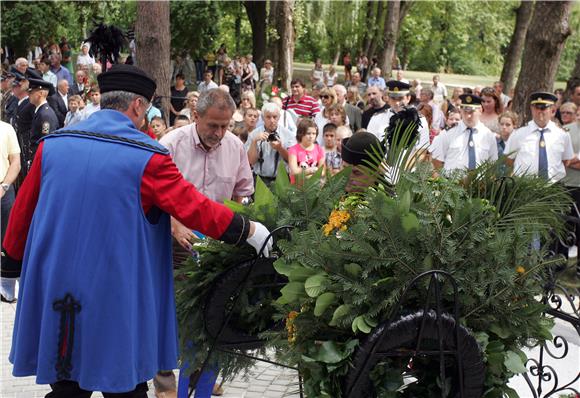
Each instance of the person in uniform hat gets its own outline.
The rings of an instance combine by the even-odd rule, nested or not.
[[[35,376],[38,384],[50,384],[52,391],[46,397],[89,397],[94,390],[103,391],[104,397],[147,397],[147,382],[160,369],[176,369],[178,352],[172,266],[170,214],[187,227],[230,244],[249,244],[257,250],[266,243],[264,253],[268,257],[271,244],[267,227],[250,220],[207,198],[183,178],[164,147],[138,129],[143,123],[156,88],[156,82],[137,67],[121,64],[98,76],[102,97],[102,109],[70,129],[62,129],[42,137],[29,174],[16,199],[3,243],[6,261],[2,268],[2,276],[20,277],[20,287],[10,356],[14,377]],[[227,129],[229,120],[214,127],[222,131]]]
[[[461,102],[460,109],[462,120],[454,127],[441,133],[433,142],[431,149],[433,165],[438,170],[442,169],[447,172],[458,170],[471,170],[486,161],[494,161],[498,159],[497,144],[495,134],[482,124],[479,119],[482,110],[480,97],[470,94],[464,94],[459,96]]]
[[[514,167],[514,175],[529,174],[536,175],[554,182],[561,180],[566,176],[566,167],[574,157],[574,153],[570,136],[552,121],[555,113],[555,104],[558,98],[550,92],[536,92],[531,94],[529,99],[532,118],[526,125],[514,131],[507,142],[504,152],[508,154],[507,164]]]
[[[30,132],[30,142],[33,159],[38,145],[38,140],[44,136],[54,131],[59,128],[59,121],[55,112],[47,102],[47,98],[55,93],[54,86],[49,82],[42,79],[31,79],[29,81],[28,91],[30,103],[36,106]]]
[[[368,131],[376,136],[379,140],[383,141],[391,120],[394,115],[402,110],[408,105],[410,98],[410,85],[404,82],[395,80],[391,80],[386,83],[387,87],[387,100],[389,107],[382,112],[377,113],[372,116],[367,128]],[[429,129],[427,121],[424,116],[420,115],[419,138],[416,143],[415,147],[415,151],[422,149],[426,149],[429,145]]]

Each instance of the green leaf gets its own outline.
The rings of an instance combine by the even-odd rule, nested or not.
[[[273,185],[273,189],[275,193],[276,193],[278,197],[283,197],[286,193],[289,187],[290,187],[290,183],[289,179],[284,162],[280,162],[278,165],[277,175],[275,181]]]
[[[408,233],[419,228],[419,222],[417,216],[413,213],[409,213],[402,216],[401,221],[404,231]]]
[[[306,293],[309,297],[316,297],[320,295],[325,289],[325,285],[327,280],[327,276],[321,273],[310,277],[305,281],[304,286]]]
[[[495,340],[496,341],[491,341],[488,343],[486,352],[491,353],[503,353],[505,347],[503,343],[499,341]]]
[[[489,332],[490,331],[495,334],[502,339],[507,339],[511,334],[511,329],[508,327],[504,327],[496,323],[492,323],[489,328]]]
[[[288,277],[289,276],[291,271],[296,267],[295,263],[287,263],[284,259],[280,258],[280,259],[276,260],[273,265],[277,273]]]
[[[232,200],[227,199],[224,201],[224,205],[234,212],[237,213],[243,214],[247,212],[247,208],[242,204]]]
[[[345,271],[355,277],[359,275],[362,270],[362,268],[359,264],[353,263],[347,263],[349,264],[345,264],[344,267]]]
[[[508,398],[520,398],[519,394],[512,388],[507,386],[504,386],[504,390],[505,396],[506,394]]]
[[[256,215],[259,220],[265,222],[275,222],[277,207],[277,199],[262,180],[257,176],[253,207],[254,206],[258,210]]]
[[[342,353],[337,345],[334,341],[324,341],[321,346],[315,358],[319,361],[326,363],[337,363],[343,360],[345,357],[344,353]]]
[[[403,214],[407,214],[409,212],[410,208],[411,200],[411,196],[409,191],[405,191],[401,198],[399,207],[401,211]]]
[[[276,300],[280,304],[289,304],[297,301],[305,295],[304,284],[300,282],[291,282],[284,286],[280,291],[282,295]]]
[[[433,267],[433,258],[431,254],[428,254],[423,260],[423,266],[428,270],[432,269]]]
[[[357,330],[367,334],[370,333],[370,332],[372,328],[366,323],[364,315],[360,315],[355,318],[352,323],[352,329],[353,333],[357,333]]]
[[[300,265],[298,265],[291,270],[288,276],[288,277],[290,281],[303,282],[303,283],[310,277],[316,274],[316,271],[308,268],[306,268]]]
[[[335,310],[331,321],[329,324],[331,326],[336,326],[338,320],[343,317],[349,314],[351,310],[351,306],[347,304],[342,304]]]
[[[396,278],[392,277],[385,277],[373,283],[372,286],[376,287],[377,286],[384,283],[389,283],[391,282]]]
[[[507,351],[505,359],[504,364],[507,369],[515,374],[525,373],[527,370],[520,356],[515,352],[511,351]]]
[[[329,306],[335,303],[336,299],[336,294],[331,292],[327,292],[322,294],[317,298],[314,310],[314,315],[318,317],[322,315]]]

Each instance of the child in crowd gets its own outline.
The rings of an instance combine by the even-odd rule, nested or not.
[[[157,140],[159,140],[165,135],[167,128],[166,124],[164,119],[158,116],[156,116],[151,119],[150,126],[153,131],[155,135]]]
[[[350,138],[353,134],[352,130],[347,126],[338,126],[336,130],[335,134],[337,153],[341,153],[343,139],[348,138]]]
[[[332,175],[338,173],[342,168],[342,159],[340,154],[337,149],[336,131],[337,127],[334,123],[329,123],[324,126],[323,131],[325,159],[325,166],[327,171]]]
[[[498,155],[502,156],[504,153],[505,146],[511,134],[518,126],[518,116],[513,112],[508,111],[501,114],[498,118],[499,123],[500,127],[500,133],[497,137],[498,149]]]
[[[445,129],[448,130],[458,125],[461,120],[461,115],[459,111],[455,109],[452,109],[454,110],[450,110],[447,114],[446,123]]]
[[[64,125],[65,127],[76,123],[82,120],[82,111],[79,107],[82,100],[79,95],[71,95],[68,100],[68,111],[65,118]]]
[[[299,123],[297,128],[296,139],[298,143],[288,149],[288,161],[290,169],[290,179],[292,184],[296,183],[296,176],[304,176],[308,177],[317,172],[319,168],[324,166],[325,158],[324,151],[316,142],[316,138],[318,134],[317,126],[315,122],[309,119],[302,119]]]

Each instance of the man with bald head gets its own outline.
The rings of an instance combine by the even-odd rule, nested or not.
[[[56,93],[46,99],[51,107],[54,111],[58,119],[58,127],[61,128],[64,126],[64,122],[66,115],[68,111],[68,107],[69,85],[67,80],[63,79],[58,81]]]

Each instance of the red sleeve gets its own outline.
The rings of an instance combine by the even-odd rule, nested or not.
[[[41,142],[36,152],[32,166],[17,194],[16,199],[11,211],[5,237],[2,245],[8,255],[12,258],[19,261],[23,259],[28,232],[39,196],[41,181],[41,166],[43,142]]]
[[[162,210],[170,214],[187,227],[201,232],[215,239],[221,239],[232,222],[234,215],[232,211],[223,205],[213,201],[202,194],[190,183],[185,180],[172,160],[170,156],[155,154],[151,158],[146,168],[142,179],[141,192],[143,209],[147,213],[152,206],[156,206]]]

